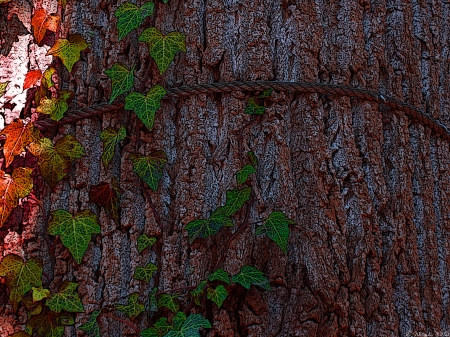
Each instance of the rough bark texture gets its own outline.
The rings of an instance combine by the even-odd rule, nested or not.
[[[271,97],[265,114],[243,128],[252,117],[242,113],[249,95],[238,92],[231,94],[200,95],[165,103],[157,113],[154,132],[148,132],[131,112],[110,113],[59,128],[56,138],[69,133],[76,136],[88,153],[73,166],[69,179],[58,184],[54,192],[41,181],[36,193],[44,203],[45,211],[65,209],[72,213],[89,208],[99,214],[103,231],[92,240],[81,265],[77,265],[60,242],[46,234],[47,221],[39,206],[29,207],[22,225],[10,223],[3,230],[0,256],[14,253],[43,260],[45,273],[53,280],[49,286],[55,291],[66,278],[80,283],[79,292],[87,312],[103,307],[122,318],[112,305],[125,302],[130,293],[139,292],[143,301],[155,282],[145,284],[132,278],[135,267],[151,261],[159,266],[159,289],[163,291],[195,285],[213,269],[231,232],[224,230],[211,239],[189,243],[183,225],[225,203],[225,191],[235,186],[234,173],[243,166],[246,151],[253,150],[259,159],[258,173],[251,183],[254,191],[249,211],[249,223],[268,216],[274,209],[283,211],[298,224],[292,226],[287,256],[267,237],[255,238],[253,226],[231,243],[223,268],[234,274],[246,263],[265,271],[274,291],[269,292],[256,287],[247,291],[237,288],[220,310],[210,305],[197,310],[214,322],[206,336],[406,336],[410,333],[450,333],[450,154],[449,143],[434,136],[428,128],[410,122],[401,111],[381,112],[376,104],[344,98],[331,99],[317,94],[299,95],[277,92]],[[122,1],[69,1],[63,15],[61,36],[79,32],[91,44],[70,76],[56,60],[63,87],[77,92],[73,107],[84,107],[110,99],[110,82],[102,72],[116,62],[137,65],[137,89],[144,93],[153,85],[175,86],[209,82],[247,80],[314,81],[363,87],[401,99],[422,108],[444,123],[450,121],[450,5],[447,1],[395,0],[380,1],[218,0],[170,0],[169,4],[156,3],[156,15],[144,24],[157,26],[164,34],[177,29],[187,35],[187,53],[179,53],[163,77],[156,71],[146,45],[136,41],[141,29],[118,43],[114,12]],[[0,49],[1,80],[16,81],[20,87],[28,67],[39,64],[42,70],[49,61],[43,57],[48,46],[38,47],[18,23],[18,43],[13,35]],[[145,154],[157,149],[165,150],[169,161],[158,191],[145,193],[139,178],[133,173],[129,155],[134,152]],[[116,224],[88,200],[89,187],[115,176],[120,178],[122,191],[120,226]],[[98,136],[104,127],[126,125],[130,137],[106,170],[101,164],[102,145]],[[3,295],[0,310],[0,337],[22,329],[25,312],[13,314]],[[136,333],[120,321],[101,317],[102,336],[132,336]],[[135,243],[141,233],[158,236],[159,244],[150,252],[139,254]],[[148,317],[142,314],[134,322],[141,330],[148,326]],[[17,97],[17,107],[22,108],[25,95],[8,91],[6,97]],[[65,336],[83,336],[74,326],[66,328]],[[157,223],[148,200],[149,195],[163,225]],[[56,5],[53,1],[35,1],[35,7]],[[87,314],[77,314],[76,326],[86,321]],[[6,122],[21,112],[6,110]],[[23,11],[32,12],[29,3],[23,2]],[[21,19],[29,29],[30,15]],[[47,253],[54,244],[54,257]],[[0,27],[6,27],[2,16]]]

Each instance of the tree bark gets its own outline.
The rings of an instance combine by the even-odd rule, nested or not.
[[[133,113],[123,110],[84,119],[55,130],[56,138],[73,133],[86,149],[86,154],[72,166],[69,179],[60,182],[54,190],[37,177],[35,193],[42,202],[45,212],[37,205],[24,206],[1,231],[0,257],[12,253],[42,259],[49,289],[56,291],[65,279],[80,283],[78,291],[87,313],[78,314],[75,326],[66,326],[65,336],[84,336],[75,328],[86,321],[89,312],[100,308],[121,318],[126,318],[114,309],[114,303],[125,303],[129,294],[137,292],[143,301],[155,284],[155,279],[147,284],[132,278],[135,268],[151,261],[159,266],[157,287],[161,292],[196,285],[214,269],[233,230],[224,229],[211,238],[189,244],[184,226],[193,219],[207,217],[211,211],[225,202],[225,191],[235,186],[235,172],[244,166],[247,151],[253,150],[260,161],[252,183],[253,193],[249,207],[238,215],[236,223],[259,221],[278,209],[296,221],[290,233],[287,255],[266,237],[254,237],[255,226],[250,226],[231,242],[223,267],[234,275],[246,263],[261,269],[271,282],[272,292],[253,286],[249,291],[236,287],[221,309],[209,304],[193,310],[203,314],[214,324],[206,336],[409,336],[413,333],[450,334],[450,179],[450,144],[419,123],[412,123],[402,111],[381,111],[375,103],[343,97],[276,92],[269,98],[265,114],[256,118],[242,112],[251,93],[236,92],[219,94],[203,94],[165,101],[157,113],[153,131],[149,133]],[[170,0],[168,4],[155,1],[156,12],[143,26],[155,26],[164,33],[179,31],[187,35],[187,52],[177,54],[165,75],[160,76],[145,44],[136,42],[142,28],[118,42],[114,11],[123,1],[69,1],[62,15],[61,37],[79,32],[90,44],[70,77],[58,59],[52,63],[58,70],[61,88],[75,91],[71,109],[87,107],[110,99],[111,85],[103,71],[116,62],[137,66],[135,91],[146,92],[155,84],[171,87],[201,83],[253,80],[307,81],[337,84],[365,88],[398,98],[424,110],[448,126],[450,116],[450,4],[444,1],[338,1],[254,0],[246,2],[231,0],[190,1]],[[93,238],[81,264],[77,265],[61,242],[46,234],[48,211],[62,209],[75,213],[88,208],[100,215],[101,233]],[[46,67],[51,59],[43,57],[49,46],[38,47],[30,34],[26,33],[5,43],[13,45],[6,56],[0,55],[1,81],[9,80],[20,85],[30,66]],[[129,157],[131,153],[147,154],[156,149],[165,151],[169,159],[157,192],[148,191],[134,171]],[[121,215],[119,226],[89,200],[89,187],[115,177],[121,179]],[[130,136],[114,156],[112,165],[105,169],[101,163],[102,147],[99,136],[103,128],[125,126]],[[13,314],[5,296],[0,297],[0,337],[23,329],[26,317],[23,311]],[[136,336],[136,332],[124,323],[105,316],[100,319],[102,336]],[[15,98],[17,106],[5,111],[6,124],[14,117],[27,116],[24,106],[25,93],[8,91],[6,96]],[[158,245],[140,255],[135,244],[142,233],[158,237]],[[151,318],[143,313],[132,322],[141,330],[147,327]],[[21,19],[24,26],[30,28],[31,9],[25,1],[22,8],[30,15]],[[33,0],[34,7],[56,6],[56,1]],[[155,219],[152,205],[161,219]]]

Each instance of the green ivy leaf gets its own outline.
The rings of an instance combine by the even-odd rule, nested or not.
[[[80,55],[81,51],[85,49],[89,46],[80,34],[74,34],[70,35],[68,39],[58,39],[54,44],[52,48],[47,52],[46,56],[51,55],[59,57],[70,73],[74,64],[80,59]]]
[[[52,120],[58,121],[63,118],[65,113],[68,109],[68,105],[67,100],[71,99],[73,95],[73,92],[66,90],[59,92],[58,98],[44,98],[40,101],[40,105],[37,107],[36,112],[44,114],[48,114]]]
[[[226,202],[223,211],[225,215],[230,216],[240,210],[244,203],[249,200],[251,193],[251,187],[245,187],[241,189],[236,188],[232,190],[228,190],[226,194]]]
[[[185,230],[187,230],[190,242],[191,243],[197,238],[206,238],[210,236],[214,235],[224,226],[233,226],[233,222],[231,220],[228,215],[224,214],[223,206],[218,208],[218,209],[211,213],[210,217],[206,220],[202,219],[193,220],[185,226]]]
[[[121,63],[116,63],[109,69],[105,70],[106,75],[111,78],[112,82],[112,92],[110,102],[111,103],[120,95],[128,91],[132,88],[135,79],[134,74],[135,64],[130,71],[126,66]]]
[[[32,258],[25,262],[21,257],[13,254],[9,254],[4,257],[0,264],[0,277],[6,277],[6,282],[10,292],[10,299],[16,312],[18,304],[22,299],[25,293],[26,293],[33,287],[38,287],[42,286],[42,263],[36,259]]]
[[[60,321],[60,315],[53,312],[43,312],[43,313],[31,317],[29,321],[30,325],[39,337],[62,337],[65,329],[62,325]]]
[[[154,2],[147,2],[143,4],[140,8],[137,6],[129,2],[125,2],[119,6],[115,12],[115,16],[118,20],[117,26],[119,33],[118,37],[119,41],[134,29],[138,28],[144,21],[146,17],[151,16],[154,10]]]
[[[148,296],[149,296],[149,311],[152,312],[157,312],[158,310],[157,300],[156,297],[157,289],[155,286],[151,292],[150,292]]]
[[[10,82],[11,81],[6,81],[8,82],[0,82],[0,97],[1,97],[5,94],[6,90],[7,87]]]
[[[106,128],[102,131],[100,135],[100,139],[103,143],[102,161],[105,168],[105,170],[112,159],[114,155],[116,145],[125,139],[126,135],[126,130],[122,125],[117,132],[113,127]]]
[[[50,295],[50,291],[47,289],[43,289],[42,286],[40,287],[32,287],[32,295],[33,303],[43,300],[44,298],[48,298]]]
[[[250,161],[254,167],[258,166],[258,159],[254,153],[253,151],[248,151],[250,152],[247,152],[248,157]]]
[[[204,287],[206,286],[207,282],[207,280],[202,280],[197,287],[190,293],[194,300],[195,304],[200,306],[201,305],[200,301],[200,297],[203,295],[204,291]]]
[[[172,330],[164,337],[200,337],[199,329],[203,328],[210,328],[212,327],[209,321],[200,314],[191,314],[181,325],[178,330]]]
[[[162,337],[164,336],[173,328],[171,324],[169,324],[167,318],[163,317],[162,317],[152,326],[154,327],[148,328],[146,329],[141,332],[141,337]]]
[[[272,240],[281,248],[284,253],[287,253],[287,246],[289,235],[289,224],[295,224],[295,221],[290,219],[282,212],[272,212],[266,220],[263,225],[257,227],[256,231],[256,235],[266,234]]]
[[[73,216],[68,212],[64,210],[51,211],[51,217],[48,228],[48,234],[53,235],[60,235],[60,238],[64,246],[68,248],[77,263],[80,264],[83,256],[89,244],[92,234],[100,234],[100,227],[97,221],[97,217],[91,210],[86,210],[79,212],[74,216]]]
[[[38,158],[38,164],[42,175],[52,188],[54,188],[58,182],[64,178],[69,170],[72,161],[81,157],[84,153],[84,147],[71,135],[66,135],[65,137],[61,138],[53,145],[52,141],[47,138],[43,138],[29,145],[29,148],[32,154]]]
[[[159,308],[164,307],[168,308],[170,310],[175,313],[178,312],[180,306],[178,300],[179,295],[162,294],[158,301],[158,306]]]
[[[265,107],[263,106],[258,105],[255,100],[255,97],[250,97],[244,110],[244,113],[247,114],[256,114],[260,115],[264,113],[265,111]]]
[[[225,271],[221,268],[218,269],[208,276],[208,280],[212,282],[213,281],[218,280],[226,283],[229,285],[231,285],[230,279],[230,275]]]
[[[268,280],[261,271],[251,266],[245,265],[241,268],[240,272],[232,277],[232,282],[239,283],[247,289],[249,289],[252,284],[254,284],[268,290],[271,290],[271,288]]]
[[[227,297],[228,296],[228,292],[223,285],[220,285],[215,288],[209,287],[207,290],[207,298],[214,302],[218,307],[219,309]]]
[[[140,120],[142,121],[149,131],[151,131],[153,127],[155,118],[155,113],[161,106],[160,102],[162,98],[167,92],[163,87],[157,85],[152,87],[146,96],[142,94],[137,92],[133,92],[126,96],[125,101],[125,110],[133,110]]]
[[[140,304],[138,300],[139,295],[136,293],[134,293],[130,295],[128,299],[128,303],[126,305],[120,304],[115,304],[116,309],[123,312],[129,316],[130,318],[134,316],[138,316],[141,312],[145,311],[144,305]]]
[[[158,187],[158,183],[162,176],[164,167],[167,162],[166,154],[162,151],[157,151],[152,153],[148,156],[144,156],[139,154],[132,154],[130,157],[133,163],[133,172],[137,173],[142,180],[154,191],[156,191]]]
[[[46,304],[53,312],[59,313],[63,310],[70,312],[84,312],[84,308],[79,296],[75,291],[79,284],[72,282],[65,282],[61,287],[60,291],[56,294],[52,294],[50,298],[46,300]]]
[[[149,237],[145,234],[143,234],[139,236],[137,245],[139,253],[140,253],[148,247],[150,247],[154,244],[156,243],[157,239],[154,237]]]
[[[157,266],[152,263],[148,263],[145,267],[137,267],[134,273],[134,278],[138,280],[142,280],[148,282],[149,282],[153,275],[157,270]]]
[[[89,337],[100,337],[100,329],[97,320],[97,318],[101,312],[101,310],[97,310],[93,311],[88,321],[80,326],[79,325],[78,329],[86,332]]]
[[[253,166],[248,164],[249,165],[246,165],[240,170],[236,173],[237,184],[240,185],[247,181],[248,177],[252,174],[256,172],[256,170]]]
[[[178,51],[186,52],[186,47],[185,42],[186,36],[179,32],[171,32],[164,36],[159,30],[154,27],[145,29],[139,38],[139,41],[147,43],[149,47],[150,55],[155,60],[161,75],[165,72]]]

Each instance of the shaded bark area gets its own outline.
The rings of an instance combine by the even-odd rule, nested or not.
[[[79,283],[79,293],[87,312],[77,315],[76,327],[87,320],[87,313],[100,308],[122,317],[113,304],[126,302],[128,295],[138,291],[143,301],[156,281],[145,284],[132,278],[135,268],[151,261],[158,265],[159,290],[164,291],[195,285],[212,271],[222,254],[227,253],[223,268],[234,275],[246,263],[263,270],[273,286],[270,292],[255,287],[246,292],[238,286],[220,310],[210,305],[195,309],[214,323],[207,336],[407,336],[410,332],[434,334],[450,332],[450,246],[450,146],[421,125],[411,123],[401,111],[378,111],[378,105],[344,97],[333,99],[318,94],[296,95],[277,91],[269,98],[266,113],[259,118],[243,114],[249,94],[238,92],[230,94],[199,95],[166,103],[157,113],[154,130],[150,133],[130,111],[106,114],[61,127],[55,140],[68,133],[76,136],[87,152],[72,168],[70,179],[60,183],[53,192],[41,181],[36,192],[47,212],[61,208],[73,213],[90,208],[99,215],[102,232],[93,239],[81,264],[77,266],[61,243],[46,234],[47,218],[38,206],[33,207],[22,231],[9,230],[0,249],[2,257],[11,252],[44,260],[44,272],[53,280],[47,284],[55,292],[66,278]],[[71,78],[56,60],[64,89],[76,91],[75,107],[84,107],[110,99],[110,84],[103,71],[116,62],[137,66],[137,91],[146,92],[153,85],[175,86],[209,82],[250,80],[313,81],[362,87],[399,98],[424,109],[444,123],[450,120],[450,45],[450,4],[444,1],[342,1],[255,0],[244,3],[233,0],[190,1],[170,0],[169,4],[156,3],[156,18],[148,19],[143,26],[154,25],[164,33],[177,30],[187,35],[187,53],[178,53],[165,76],[159,76],[145,44],[136,42],[142,27],[118,43],[114,14],[121,1],[70,1],[64,11],[61,36],[79,32],[90,44],[90,51],[83,53]],[[237,216],[237,224],[248,214],[249,223],[262,219],[279,209],[297,222],[291,229],[287,256],[267,237],[255,238],[253,226],[248,228],[223,251],[231,231],[226,229],[211,238],[189,244],[183,226],[195,218],[205,217],[225,200],[225,191],[235,186],[234,173],[245,164],[245,153],[251,149],[259,158],[258,172],[252,181],[253,194],[251,204]],[[158,192],[144,191],[144,186],[132,170],[130,153],[148,154],[160,148],[167,153],[168,162]],[[120,178],[122,193],[120,226],[116,224],[88,200],[89,187],[114,176]],[[107,170],[101,164],[101,129],[125,125],[131,138],[119,149]],[[136,333],[118,320],[101,317],[102,336],[132,336]],[[13,314],[9,306],[1,304],[0,325],[20,330],[26,318],[24,312]],[[141,233],[158,236],[157,247],[140,255],[135,244]],[[150,318],[142,314],[134,322],[141,330],[148,326]],[[66,328],[65,336],[83,336],[74,326]],[[149,199],[159,213],[160,224],[153,215]],[[12,46],[8,59],[17,58]],[[13,332],[0,330],[1,337]],[[11,79],[2,73],[1,81]]]

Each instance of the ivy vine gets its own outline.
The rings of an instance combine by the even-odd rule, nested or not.
[[[200,314],[189,312],[194,305],[200,308],[207,299],[220,308],[238,285],[248,289],[253,285],[270,291],[270,283],[262,271],[248,265],[243,265],[238,273],[231,275],[222,267],[231,241],[249,226],[256,227],[255,235],[265,235],[276,243],[283,252],[287,252],[289,225],[296,223],[280,211],[274,211],[265,219],[252,223],[245,220],[236,227],[235,217],[252,199],[251,175],[257,174],[258,160],[254,152],[248,152],[248,163],[236,173],[236,187],[227,191],[224,205],[212,210],[207,218],[194,220],[185,225],[190,243],[215,235],[224,227],[232,229],[226,248],[215,269],[195,286],[160,292],[157,282],[145,300],[137,293],[130,294],[126,302],[115,304],[114,308],[128,316],[128,320],[112,314],[110,308],[96,309],[78,329],[93,337],[100,336],[99,317],[108,317],[122,322],[133,329],[142,337],[189,337],[200,336],[200,330],[211,328],[211,322]],[[27,167],[10,168],[15,158],[27,152],[36,157],[40,174],[52,189],[67,176],[73,162],[85,155],[85,149],[73,135],[67,135],[56,141],[42,136],[32,122],[16,119],[4,128],[0,133],[4,140],[3,151],[4,160],[0,172],[0,228],[4,225],[12,211],[27,197],[33,200],[33,168]],[[34,258],[24,261],[19,255],[9,254],[0,261],[0,277],[6,281],[14,312],[21,306],[26,310],[28,318],[26,330],[12,335],[18,337],[35,335],[45,337],[59,337],[63,335],[65,326],[75,324],[75,314],[86,311],[77,292],[78,283],[66,280],[55,293],[44,287],[52,281],[43,272],[42,262]],[[82,210],[73,214],[62,208],[49,213],[47,232],[66,247],[77,264],[81,264],[93,235],[100,234],[101,230],[97,215],[90,210]],[[135,79],[135,65],[128,66],[121,63],[116,63],[104,71],[111,80],[112,86],[110,104],[125,93],[125,109],[133,111],[150,132],[153,128],[156,114],[167,91],[161,85],[154,85],[147,93],[131,92]],[[26,76],[23,89],[36,88],[33,100],[37,112],[55,121],[62,120],[75,93],[68,90],[60,90],[56,82],[57,71],[52,66],[44,71],[30,70]],[[163,33],[154,26],[143,30],[138,39],[148,45],[150,54],[161,75],[169,68],[177,53],[186,51],[186,36],[180,32]],[[115,11],[119,41],[127,37],[130,32],[141,27],[154,13],[156,4],[148,0],[140,6],[127,2],[122,3]],[[135,153],[130,156],[134,171],[152,191],[156,192],[167,162],[167,156],[161,149],[147,155]],[[113,177],[110,182],[103,182],[89,187],[89,200],[102,208],[113,221],[120,223],[120,196],[122,192],[117,178]],[[47,53],[58,58],[70,74],[89,44],[80,34],[72,34],[64,38],[57,39]],[[49,13],[43,8],[36,8],[31,19],[36,44],[43,45],[48,34],[59,33],[60,17],[57,13]],[[110,127],[101,131],[100,139],[103,144],[102,162],[106,170],[117,149],[127,136],[126,126],[115,129]],[[152,262],[135,267],[133,277],[144,284],[154,279],[160,267]],[[249,99],[244,114],[259,115],[265,113],[264,99],[271,95],[271,89]],[[136,242],[139,253],[152,248],[159,239],[142,234]],[[147,310],[152,320],[147,328],[140,331],[132,321]],[[5,94],[9,82],[0,83],[0,97]],[[59,8],[63,12],[67,0],[58,0]],[[156,217],[160,221],[150,197],[146,197]],[[5,6],[11,0],[0,0],[0,5]],[[183,307],[183,303],[190,303],[189,307]]]

